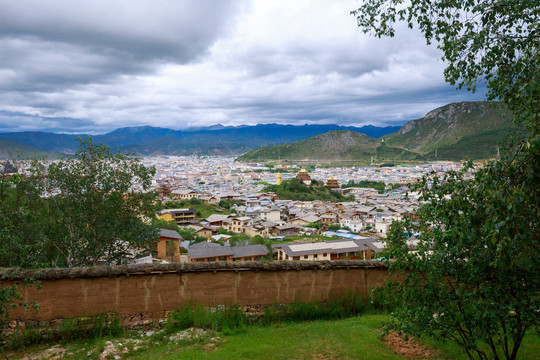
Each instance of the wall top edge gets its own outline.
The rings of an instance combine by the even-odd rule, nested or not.
[[[23,280],[27,279],[44,280],[54,280],[76,278],[89,278],[115,276],[131,276],[172,273],[186,273],[228,271],[280,271],[303,270],[323,270],[365,268],[374,268],[387,269],[387,264],[383,261],[349,260],[334,260],[332,261],[282,261],[260,262],[210,262],[206,263],[138,264],[107,266],[64,268],[27,269],[7,268],[0,268],[0,275],[3,280]]]

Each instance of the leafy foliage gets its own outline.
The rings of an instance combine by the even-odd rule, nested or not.
[[[418,26],[428,42],[437,42],[448,65],[445,71],[446,81],[474,91],[479,81],[485,81],[488,87],[487,100],[500,100],[513,114],[516,127],[523,126],[528,132],[516,131],[516,138],[499,159],[475,170],[469,162],[463,171],[450,173],[442,179],[435,177],[425,178],[419,189],[427,203],[417,211],[418,224],[414,225],[408,220],[391,225],[385,257],[395,259],[389,263],[391,273],[403,275],[404,283],[394,283],[385,289],[387,301],[397,307],[390,327],[407,334],[424,335],[443,340],[452,338],[470,358],[515,359],[526,331],[540,328],[540,281],[538,277],[540,260],[540,187],[540,71],[540,33],[540,7],[537,1],[485,0],[465,0],[433,2],[414,0],[405,5],[401,0],[366,0],[354,14],[361,28],[378,36],[393,36],[395,21],[404,21],[411,27]],[[410,252],[403,235],[412,231],[422,233],[415,252]],[[474,171],[474,177],[470,180],[468,171]]]
[[[312,201],[316,200],[337,202],[346,201],[353,201],[355,197],[346,197],[339,192],[330,190],[323,186],[307,186],[302,182],[294,178],[285,180],[284,180],[281,185],[271,185],[264,188],[263,192],[275,192],[280,199],[285,199],[303,201]]]
[[[18,175],[8,179],[0,178],[0,214],[2,247],[0,253],[0,262],[2,266],[31,268],[47,266],[92,266],[99,262],[114,263],[125,261],[126,257],[145,251],[157,234],[156,228],[151,225],[150,217],[154,215],[154,193],[144,191],[149,188],[153,169],[145,168],[139,161],[120,154],[114,154],[104,145],[96,145],[88,138],[80,140],[80,148],[75,157],[52,163],[47,168],[43,162],[34,161],[27,175]],[[132,184],[138,184],[143,191],[133,189]]]
[[[449,173],[444,179],[432,178],[432,182],[424,181],[420,188],[427,203],[416,212],[420,222],[415,226],[409,221],[394,223],[388,236],[389,246],[384,256],[395,260],[389,264],[391,273],[405,275],[404,283],[395,283],[386,290],[389,302],[397,306],[391,327],[413,335],[427,334],[439,340],[452,339],[469,354],[488,359],[485,349],[490,349],[493,355],[514,360],[526,330],[540,326],[540,282],[538,275],[540,268],[540,190],[537,185],[540,181],[540,144],[536,141],[534,153],[522,152],[511,162],[496,162],[477,171],[473,179],[466,180],[467,171]],[[421,239],[414,253],[409,251],[403,233],[421,232]]]
[[[154,169],[147,168],[137,160],[118,153],[113,154],[108,146],[94,144],[89,138],[79,140],[81,146],[75,157],[49,165],[44,185],[59,190],[59,194],[52,196],[47,200],[54,231],[47,232],[47,244],[53,251],[48,255],[55,264],[71,266],[88,266],[95,265],[99,262],[118,263],[125,261],[126,257],[144,250],[157,235],[157,231],[143,217],[151,218],[155,211],[153,193],[134,190],[132,184],[139,184],[142,190],[149,190]]]

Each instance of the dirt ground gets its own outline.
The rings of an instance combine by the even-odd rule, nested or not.
[[[434,350],[430,349],[419,343],[416,339],[412,338],[405,340],[398,334],[392,332],[382,338],[382,341],[386,344],[395,352],[403,356],[413,358],[435,358],[438,356],[438,352]]]

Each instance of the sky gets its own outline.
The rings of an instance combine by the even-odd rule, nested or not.
[[[215,125],[235,126],[274,123],[299,125],[308,124],[374,125],[378,126],[401,125],[407,121],[421,117],[434,108],[456,101],[481,100],[483,95],[459,91],[444,81],[441,53],[435,46],[428,46],[420,33],[399,23],[396,37],[381,39],[362,33],[350,11],[360,6],[358,0],[284,0],[260,1],[238,0],[106,0],[79,1],[63,0],[0,0],[0,131],[43,131],[73,133],[104,133],[120,127],[149,125],[177,129]]]

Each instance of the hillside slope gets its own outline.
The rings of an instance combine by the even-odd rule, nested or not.
[[[481,102],[462,102],[449,104],[429,112],[425,117],[406,123],[398,132],[387,135],[382,138],[387,145],[400,148],[434,157],[437,148],[437,158],[448,159],[461,159],[467,156],[474,158],[486,158],[494,156],[499,142],[505,139],[512,129],[512,113],[495,103]]]
[[[293,143],[265,147],[247,153],[238,158],[239,161],[270,160],[317,160],[330,161],[334,160],[338,161],[343,160],[368,160],[371,156],[387,158],[401,159],[406,158],[413,159],[420,156],[402,149],[393,148],[386,145],[381,145],[381,141],[369,137],[363,134],[349,130],[332,131],[319,135],[314,136],[308,139]]]
[[[58,154],[49,153],[30,146],[19,143],[15,141],[10,140],[0,139],[0,160],[16,160],[35,159],[52,158],[56,158]]]

